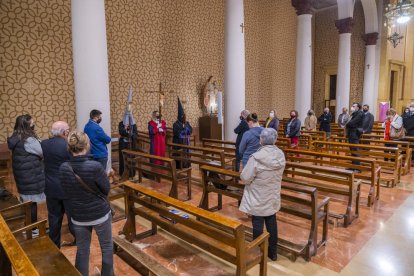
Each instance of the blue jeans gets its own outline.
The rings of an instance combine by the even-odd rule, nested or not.
[[[114,275],[113,262],[113,253],[112,230],[112,218],[110,214],[108,220],[100,224],[92,226],[81,226],[74,224],[73,227],[75,231],[76,236],[76,240],[77,250],[76,257],[75,266],[83,276],[89,276],[89,262],[90,248],[92,229],[94,228],[98,237],[99,242],[102,254],[102,263],[101,276],[110,276]]]
[[[61,229],[63,217],[65,212],[68,220],[68,225],[70,233],[75,237],[75,233],[74,231],[72,222],[69,214],[68,214],[66,206],[67,204],[65,200],[48,197],[46,200],[48,212],[49,232],[49,236],[51,240],[55,243],[59,249],[61,245]]]
[[[107,165],[108,159],[107,157],[105,158],[94,158],[94,160],[100,163],[101,163],[101,164],[106,172]]]

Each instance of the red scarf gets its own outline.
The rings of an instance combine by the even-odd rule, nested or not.
[[[390,140],[390,132],[391,124],[391,120],[387,120],[385,123],[385,127],[384,140]]]

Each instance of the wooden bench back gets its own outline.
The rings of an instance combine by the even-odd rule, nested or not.
[[[301,130],[301,134],[303,134],[311,136],[312,140],[317,140],[326,141],[326,132],[324,131],[315,131]]]
[[[203,138],[202,141],[202,147],[205,148],[210,148],[218,150],[223,150],[226,158],[235,158],[236,156],[236,147],[235,142],[231,141],[227,141],[215,139],[211,139]]]

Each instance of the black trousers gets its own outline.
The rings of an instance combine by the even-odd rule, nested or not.
[[[358,144],[360,143],[359,138],[348,138],[348,143],[353,144]],[[350,150],[354,152],[356,152],[360,149],[357,147],[351,147]],[[352,164],[359,165],[360,165],[360,162],[358,161],[352,161]],[[354,153],[353,152],[352,156],[357,157],[359,157],[359,155]]]
[[[275,259],[277,255],[277,250],[278,234],[277,225],[276,214],[273,215],[264,217],[260,216],[252,216],[253,234],[253,239],[255,239],[260,236],[263,232],[264,226],[264,224],[266,224],[266,228],[269,233],[268,257],[272,259]]]
[[[51,240],[55,243],[59,249],[61,245],[61,229],[63,217],[65,212],[68,220],[68,225],[70,233],[75,237],[75,234],[72,223],[71,218],[66,209],[65,206],[67,204],[65,200],[47,197],[46,203],[47,203],[48,214],[49,228],[49,236]]]

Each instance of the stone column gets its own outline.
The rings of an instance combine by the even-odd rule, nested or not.
[[[312,41],[312,21],[311,0],[292,0],[292,5],[296,10],[298,22],[297,30],[296,59],[295,95],[295,108],[298,112],[301,120],[303,123],[308,110],[312,108]]]
[[[245,53],[244,30],[244,11],[243,0],[226,0],[225,13],[225,43],[224,78],[224,131],[225,139],[235,141],[236,137],[234,133],[234,128],[237,126],[240,113],[245,107]]]
[[[337,76],[336,109],[336,114],[341,114],[343,106],[349,109],[350,105],[350,77],[351,55],[351,36],[353,24],[353,20],[352,16],[347,18],[341,19],[336,21],[335,24],[339,32],[339,43],[338,66]]]
[[[363,104],[367,104],[370,106],[371,114],[376,114],[372,111],[375,109],[377,102],[377,93],[375,93],[375,83],[376,61],[376,45],[378,37],[378,32],[370,33],[365,35],[366,49],[365,65],[364,74],[363,97]]]
[[[104,0],[71,0],[73,57],[76,108],[77,124],[77,129],[83,131],[84,125],[89,121],[89,112],[93,109],[97,109],[102,112],[103,119],[101,125],[107,134],[111,136],[110,104],[109,87],[108,64],[106,29]],[[110,145],[108,145],[109,156],[108,161],[111,165],[111,155]]]

